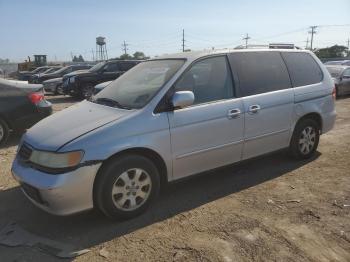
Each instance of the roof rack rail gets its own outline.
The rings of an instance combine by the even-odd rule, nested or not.
[[[271,43],[267,45],[240,45],[235,47],[234,49],[303,49],[299,47],[294,45],[295,44],[283,43]]]

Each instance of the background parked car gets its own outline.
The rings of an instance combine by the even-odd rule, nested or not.
[[[42,83],[44,88],[45,92],[50,92],[56,95],[59,94],[59,88],[62,84],[62,77],[58,77],[60,78],[55,78],[47,80]]]
[[[57,78],[64,76],[66,74],[70,73],[74,71],[85,69],[89,69],[93,66],[89,65],[71,65],[62,68],[52,73],[44,74],[43,74],[38,77],[33,78],[29,81],[32,83],[42,83],[42,82],[50,79]]]
[[[350,66],[350,60],[342,60],[340,61],[330,61],[323,63],[326,65],[339,65]]]
[[[107,82],[103,82],[99,84],[97,84],[94,88],[93,95],[94,93],[94,95],[98,93],[102,90],[112,82],[114,81],[105,81]]]
[[[141,62],[141,60],[110,60],[103,62],[101,62],[93,67],[87,71],[76,72],[75,74],[72,74],[68,77],[63,77],[63,90],[65,94],[71,95],[75,97],[86,98],[90,97],[93,94],[94,86],[102,82],[114,80],[137,64]]]
[[[52,110],[51,103],[45,100],[42,85],[26,84],[0,79],[0,146],[4,144],[8,137],[11,130],[23,130],[30,127],[40,120],[51,114]]]
[[[350,94],[350,66],[337,65],[333,65],[329,66],[330,65],[326,66],[326,67],[329,72],[330,73],[335,84],[336,90],[336,96],[338,97],[342,95],[349,94]]]
[[[41,73],[45,71],[51,67],[47,66],[41,66],[43,67],[39,67],[31,71],[21,71],[17,72],[17,79],[20,80],[24,81],[28,81],[33,74],[36,74]]]

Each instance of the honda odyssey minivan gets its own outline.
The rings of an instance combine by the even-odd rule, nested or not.
[[[317,149],[320,135],[332,129],[336,116],[334,100],[335,96],[334,84],[328,72],[314,54],[308,51],[275,49],[234,50],[191,52],[165,56],[142,62],[124,74],[95,96],[48,117],[31,128],[22,138],[12,168],[13,177],[19,182],[24,193],[35,205],[53,214],[66,215],[94,208],[113,218],[126,218],[135,216],[146,210],[158,194],[160,188],[169,182],[281,149],[288,148],[292,156],[298,159],[310,158]]]

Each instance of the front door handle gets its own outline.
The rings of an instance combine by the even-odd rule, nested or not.
[[[228,118],[230,119],[237,118],[240,116],[241,112],[241,110],[239,109],[233,109],[229,110],[228,114]]]
[[[258,113],[258,111],[262,108],[258,105],[251,105],[250,107],[249,105],[249,109],[248,112],[252,114]]]

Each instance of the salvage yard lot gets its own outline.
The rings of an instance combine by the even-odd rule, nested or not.
[[[57,217],[47,214],[33,206],[22,194],[17,184],[11,176],[10,170],[20,135],[12,136],[7,147],[0,149],[0,229],[10,222],[15,222],[21,227],[34,234],[64,243],[69,243],[81,248],[89,248],[91,251],[74,259],[74,261],[239,261],[350,261],[350,200],[350,98],[343,98],[336,102],[338,116],[334,130],[321,137],[318,153],[313,159],[299,162],[292,160],[283,152],[268,155],[236,165],[223,168],[168,187],[150,210],[137,218],[120,222],[113,222],[94,211],[67,217]],[[35,248],[21,247],[11,248],[0,245],[0,261],[56,261],[55,257],[39,251]],[[54,111],[58,111],[75,103],[70,98],[61,96],[47,97],[54,105]]]

